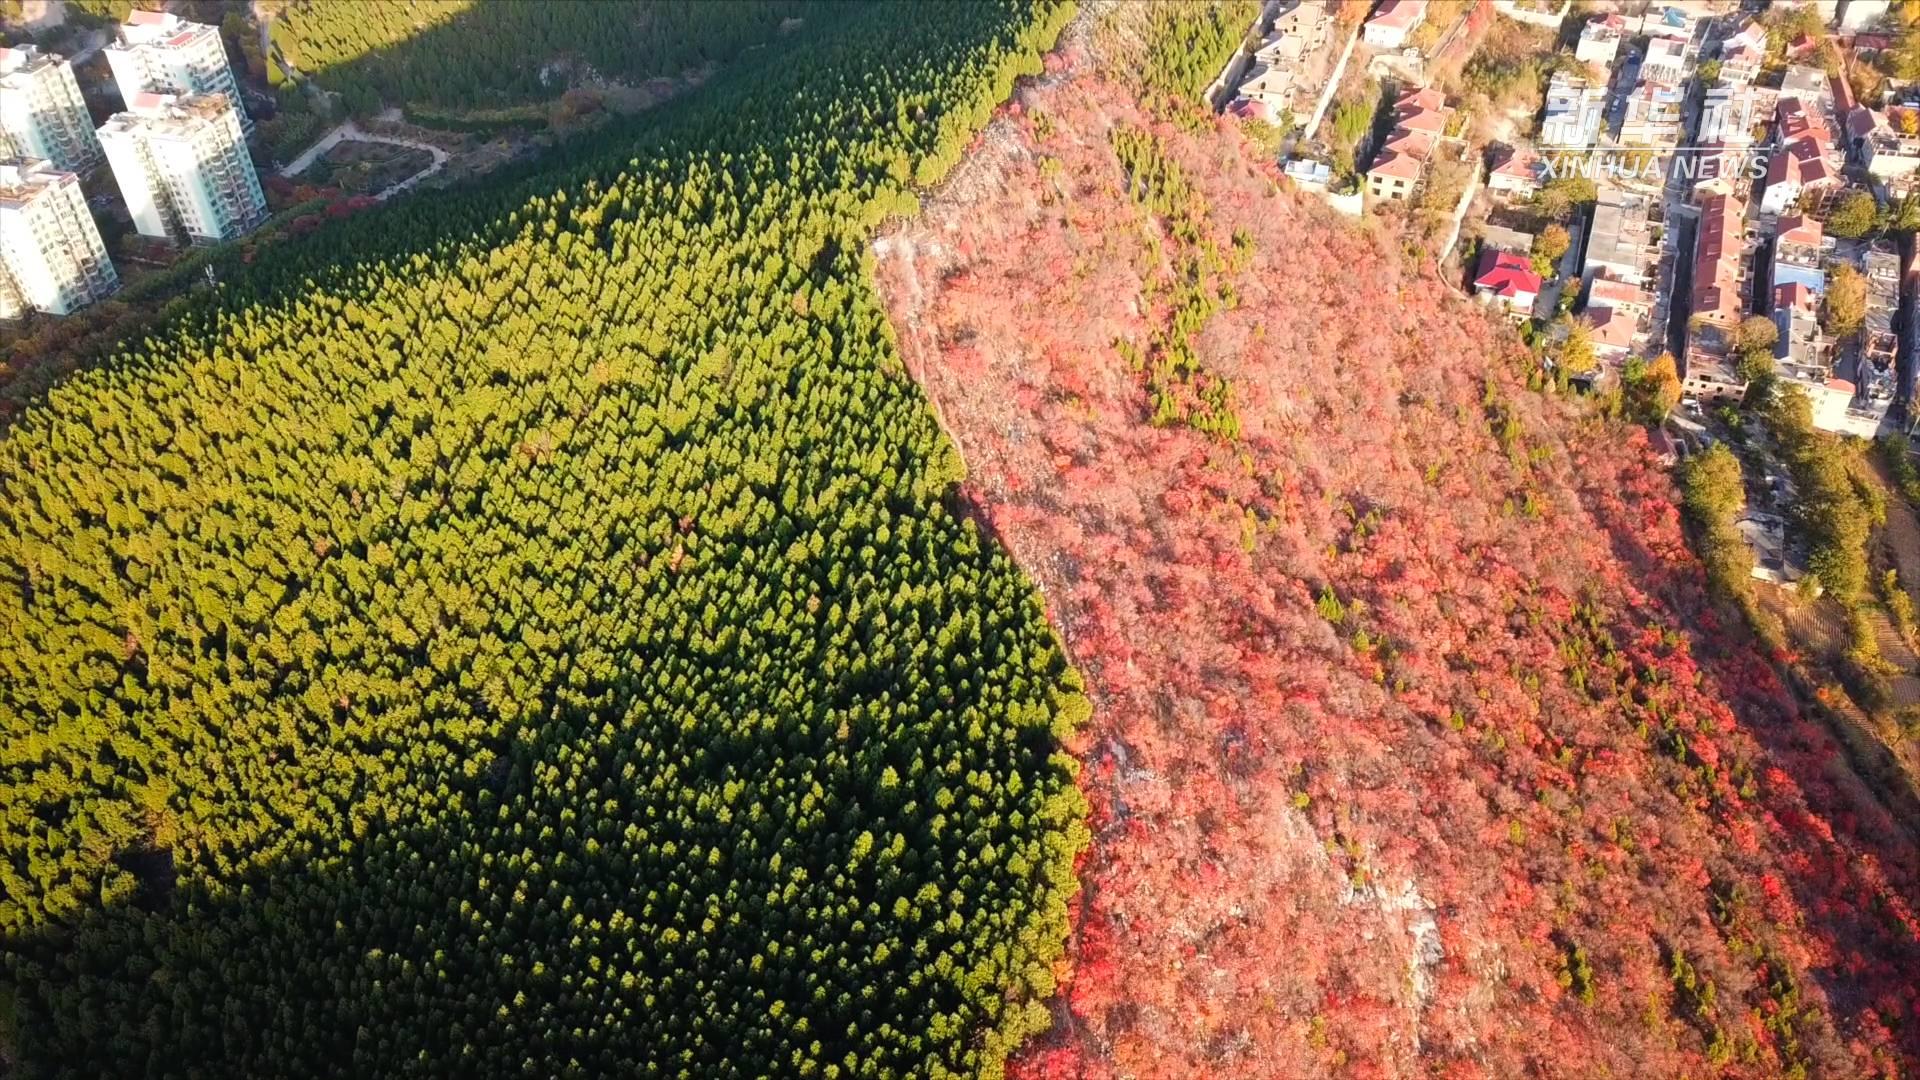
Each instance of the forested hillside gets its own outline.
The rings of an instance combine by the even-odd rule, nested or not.
[[[1380,225],[1343,220],[1288,185],[1236,130],[1169,103],[1137,59],[1160,40],[1119,6],[1121,24],[1067,55],[989,134],[950,192],[878,243],[881,280],[909,367],[928,389],[970,467],[964,495],[1038,581],[1096,708],[1078,750],[1095,821],[1060,1021],[1019,1064],[1022,1075],[1060,1080],[1117,1077],[1895,1077],[1920,1070],[1920,894],[1912,822],[1893,818],[1854,772],[1816,707],[1793,699],[1738,625],[1723,623],[1681,534],[1672,481],[1653,465],[1644,435],[1548,389],[1510,331],[1417,269]]]
[[[1088,711],[1034,594],[1000,549],[942,501],[963,470],[900,362],[862,263],[871,228],[946,170],[1072,12],[1010,1],[846,12],[855,33],[822,34],[639,125],[617,125],[556,157],[559,172],[376,212],[280,249],[28,411],[0,437],[0,1065],[19,1076],[889,1077],[998,1074],[1007,1049],[1046,1023],[1086,809],[1059,743]]]
[[[456,108],[495,105],[555,95],[566,88],[565,68],[581,60],[603,77],[632,81],[678,74],[711,62],[731,59],[778,38],[788,20],[834,17],[845,13],[815,0],[652,0],[646,4],[501,0],[292,0],[274,17],[269,34],[277,50],[299,71],[345,96],[350,109],[364,112],[386,102],[421,102]]]

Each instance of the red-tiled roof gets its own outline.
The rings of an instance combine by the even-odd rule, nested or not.
[[[1740,221],[1744,207],[1726,195],[1715,195],[1703,200],[1694,261],[1692,310],[1694,315],[1711,315],[1727,321],[1737,321],[1741,312],[1739,280],[1740,246]]]
[[[1539,156],[1530,151],[1508,148],[1504,150],[1491,171],[1495,175],[1525,180],[1536,180],[1540,164]]]
[[[1246,98],[1239,98],[1230,104],[1227,111],[1234,116],[1244,119],[1248,118],[1265,120],[1270,118],[1270,110],[1265,102]]]
[[[168,13],[160,11],[140,10],[134,10],[129,13],[126,20],[126,24],[143,26],[154,25],[163,25],[167,23],[170,17]]]
[[[1411,179],[1417,178],[1421,171],[1421,161],[1410,155],[1389,151],[1377,159],[1368,171],[1370,175],[1374,174]]]
[[[1596,277],[1589,290],[1589,306],[1610,308],[1620,306],[1650,307],[1652,303],[1651,294],[1637,286],[1603,277]]]
[[[1368,22],[1397,29],[1409,29],[1424,16],[1427,0],[1386,0]]]
[[[1447,114],[1441,110],[1423,109],[1403,109],[1396,112],[1396,127],[1411,129],[1438,135],[1444,131],[1447,121]]]
[[[1385,146],[1386,150],[1398,153],[1409,154],[1421,160],[1428,158],[1434,149],[1435,143],[1433,137],[1424,131],[1395,128]]]
[[[1537,296],[1543,281],[1533,269],[1530,259],[1516,254],[1490,248],[1482,251],[1476,270],[1475,287],[1508,300]]]
[[[1395,110],[1439,110],[1445,108],[1445,97],[1439,90],[1426,86],[1403,95],[1395,101]]]
[[[1800,214],[1781,216],[1778,222],[1778,240],[1785,243],[1817,245],[1823,240],[1823,228],[1820,222]]]
[[[1593,312],[1590,339],[1594,344],[1621,350],[1630,348],[1637,329],[1637,321],[1627,313],[1610,308],[1601,308]]]
[[[1814,310],[1815,302],[1813,293],[1804,283],[1796,281],[1780,285],[1774,289],[1773,302],[1775,308],[1797,308],[1807,312]]]

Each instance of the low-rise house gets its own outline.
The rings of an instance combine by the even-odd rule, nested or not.
[[[1530,317],[1543,283],[1528,257],[1484,246],[1477,264],[1473,285],[1476,297],[1483,302],[1503,310],[1511,316],[1522,319]]]
[[[1426,166],[1439,145],[1446,139],[1446,131],[1454,114],[1439,91],[1428,88],[1408,92],[1396,101],[1393,114],[1394,126],[1367,174],[1368,191],[1376,198],[1403,199],[1411,196],[1424,176]]]
[[[1817,297],[1825,295],[1827,282],[1824,266],[1830,242],[1826,239],[1820,221],[1797,214],[1780,218],[1777,225],[1769,282],[1770,287],[1776,291],[1783,286],[1798,284],[1808,289]]]
[[[1654,240],[1649,199],[1610,184],[1598,186],[1596,202],[1590,217],[1582,274],[1590,276],[1607,276],[1627,283],[1643,285],[1648,282],[1658,258],[1658,247]]]
[[[1920,111],[1910,107],[1895,108],[1884,116],[1858,106],[1850,116],[1849,133],[1855,136],[1854,144],[1859,158],[1870,176],[1894,198],[1904,197],[1916,187],[1916,173],[1920,173]],[[1866,123],[1857,123],[1864,116]]]
[[[1831,105],[1832,82],[1823,68],[1810,65],[1792,65],[1783,72],[1780,90],[1782,97],[1792,96],[1811,102],[1826,101],[1830,111]]]
[[[1744,394],[1747,382],[1734,358],[1728,333],[1715,326],[1704,326],[1689,332],[1682,379],[1682,394],[1697,401],[1708,402],[1731,399],[1737,400]]]
[[[1691,65],[1686,38],[1653,37],[1649,40],[1639,72],[1639,82],[1677,86],[1686,80]]]
[[[1330,16],[1324,5],[1306,0],[1296,0],[1278,14],[1266,38],[1254,53],[1254,63],[1238,88],[1238,97],[1228,109],[1236,115],[1277,121],[1291,114],[1310,112],[1314,90],[1308,70],[1328,43]]]
[[[1635,285],[1598,276],[1589,287],[1585,311],[1592,325],[1590,337],[1599,358],[1614,363],[1622,362],[1630,354],[1644,351],[1654,299],[1646,290]]]
[[[1411,197],[1423,177],[1425,164],[1423,160],[1389,151],[1377,159],[1367,174],[1368,193],[1376,199],[1406,199]]]
[[[1583,28],[1575,45],[1575,56],[1578,61],[1604,69],[1611,68],[1615,61],[1626,30],[1626,20],[1616,12],[1591,17]]]
[[[1752,184],[1747,171],[1749,153],[1723,143],[1710,143],[1698,147],[1698,152],[1683,161],[1692,168],[1693,185],[1689,198],[1697,205],[1703,205],[1708,198],[1744,195]]]
[[[1701,209],[1692,268],[1690,326],[1713,326],[1730,333],[1745,316],[1745,205],[1735,197],[1717,196],[1704,200]]]
[[[1771,89],[1745,85],[1731,87],[1721,86],[1710,88],[1703,94],[1699,138],[1701,142],[1741,147],[1749,146],[1760,140],[1765,122],[1777,112],[1778,95]]]
[[[1622,365],[1636,349],[1640,336],[1640,325],[1632,317],[1613,309],[1602,308],[1589,312],[1589,341],[1597,358],[1608,365]]]
[[[1682,136],[1682,112],[1686,94],[1684,86],[1643,80],[1626,96],[1626,106],[1620,130],[1621,142],[1634,146],[1658,147],[1676,145]]]
[[[1544,112],[1539,141],[1542,146],[1558,148],[1587,148],[1595,144],[1605,119],[1607,91],[1605,86],[1564,72],[1556,72],[1550,81],[1545,96]]]
[[[1494,156],[1488,175],[1487,186],[1490,191],[1521,198],[1530,197],[1539,191],[1545,179],[1546,165],[1537,154],[1522,148],[1501,148]]]
[[[1283,168],[1284,173],[1300,185],[1317,189],[1326,189],[1332,180],[1332,169],[1328,163],[1306,158],[1297,158],[1287,162]]]
[[[1363,28],[1363,39],[1369,47],[1379,50],[1398,50],[1406,48],[1410,42],[1413,31],[1425,20],[1427,13],[1427,0],[1384,0]]]
[[[1778,103],[1776,113],[1776,147],[1769,159],[1761,208],[1769,214],[1785,214],[1810,193],[1819,203],[1843,186],[1843,157],[1837,148],[1832,130],[1817,101],[1811,104],[1797,96],[1782,95]]]
[[[1654,306],[1654,297],[1647,289],[1631,283],[1606,277],[1596,277],[1589,286],[1587,305],[1589,310],[1599,307],[1621,310],[1637,318],[1644,318],[1650,315]]]
[[[1832,375],[1832,361],[1829,344],[1819,324],[1817,295],[1803,283],[1792,282],[1774,287],[1772,295],[1772,314],[1777,330],[1775,349],[1775,371],[1782,378],[1809,388],[1826,384]]]
[[[1296,69],[1290,66],[1274,65],[1256,61],[1250,68],[1238,88],[1237,97],[1230,107],[1236,116],[1273,120],[1292,111],[1297,89],[1295,79]]]
[[[1720,46],[1719,58],[1720,62],[1719,78],[1724,84],[1750,84],[1759,74],[1767,56],[1768,38],[1766,28],[1756,19],[1749,18],[1738,33],[1724,40]]]

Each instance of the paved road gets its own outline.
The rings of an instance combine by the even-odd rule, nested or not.
[[[428,152],[433,159],[429,167],[377,193],[372,197],[381,201],[411,188],[440,171],[451,156],[441,148],[425,142],[362,132],[353,121],[347,121],[337,127],[280,170],[281,177],[292,177],[307,169],[316,160],[342,141],[355,141],[390,144]]]

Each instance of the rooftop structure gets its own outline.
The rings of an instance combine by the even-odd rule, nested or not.
[[[1592,16],[1583,27],[1576,44],[1575,57],[1581,62],[1601,68],[1610,68],[1615,61],[1626,30],[1626,21],[1616,13]]]
[[[233,106],[221,95],[178,96],[135,92],[128,112],[115,115],[98,133],[137,230],[143,235],[206,243],[233,239],[256,226],[267,217],[265,200]]]
[[[62,315],[108,296],[118,288],[118,279],[88,208],[77,175],[37,159],[0,159],[0,318],[15,318],[28,309]]]
[[[62,170],[85,172],[100,164],[102,154],[70,63],[29,44],[0,49],[0,155],[45,160]]]
[[[1620,134],[1622,143],[1640,146],[1671,146],[1678,142],[1682,134],[1682,111],[1686,93],[1682,85],[1643,81],[1628,94]]]
[[[1831,244],[1824,236],[1822,226],[1817,220],[1799,214],[1779,218],[1771,264],[1770,287],[1776,290],[1790,284],[1802,285],[1818,297],[1826,292],[1825,258]]]
[[[1642,84],[1653,83],[1674,86],[1686,81],[1690,65],[1685,38],[1653,37],[1649,40],[1639,72],[1639,79]]]
[[[1489,247],[1519,255],[1528,255],[1531,251],[1535,239],[1534,234],[1487,223],[1481,227],[1482,250]]]
[[[252,130],[217,27],[186,21],[169,12],[133,11],[115,39],[104,51],[123,100],[130,106],[135,95],[144,92],[181,95],[221,94],[228,98],[244,131]]]
[[[1639,32],[1655,39],[1670,39],[1687,42],[1694,38],[1699,19],[1687,6],[1669,4],[1649,8],[1642,16]]]
[[[1857,106],[1849,115],[1849,132],[1859,158],[1870,176],[1896,195],[1905,195],[1913,186],[1916,172],[1920,172],[1920,111],[1912,107],[1899,107],[1882,114]]]
[[[1775,370],[1779,376],[1793,382],[1810,385],[1824,385],[1833,373],[1829,344],[1818,323],[1818,301],[1816,295],[1803,284],[1795,282],[1777,286],[1772,290],[1772,311],[1778,334],[1775,347]]]
[[[1583,271],[1587,275],[1602,275],[1633,284],[1646,284],[1658,256],[1650,220],[1650,204],[1645,197],[1608,184],[1601,184],[1598,190],[1588,233]]]

